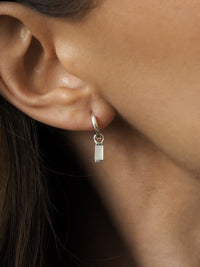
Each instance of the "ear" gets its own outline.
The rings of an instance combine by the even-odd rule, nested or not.
[[[69,73],[67,69],[61,63],[56,55],[54,44],[49,33],[48,24],[49,17],[34,11],[20,4],[5,2],[0,3],[0,94],[22,111],[31,117],[43,123],[59,128],[73,130],[92,130],[92,125],[90,116],[92,112],[97,117],[100,127],[104,127],[110,123],[115,114],[113,109],[98,92],[94,85],[79,79],[75,73]],[[68,48],[66,43],[66,54]]]

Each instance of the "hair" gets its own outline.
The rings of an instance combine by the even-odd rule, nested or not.
[[[47,239],[46,231],[47,227],[52,228],[50,212],[50,204],[48,194],[48,189],[45,180],[38,142],[37,127],[37,122],[22,113],[0,96],[0,265],[11,267],[45,267],[45,251]],[[47,15],[69,17],[73,16],[87,10],[93,6],[94,1],[89,0],[17,0],[12,2],[18,2]]]
[[[17,2],[25,5],[31,7],[31,8],[47,15],[53,16],[66,17],[71,17],[75,15],[76,16],[81,13],[84,13],[84,11],[88,11],[88,9],[94,8],[97,4],[100,1],[94,0],[41,0],[16,0],[11,0],[11,2]]]

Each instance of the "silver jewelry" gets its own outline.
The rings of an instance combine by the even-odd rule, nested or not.
[[[104,160],[104,148],[103,144],[104,140],[104,135],[101,133],[100,132],[96,118],[92,113],[91,118],[95,133],[94,137],[93,137],[95,145],[94,160],[96,163],[101,162]]]

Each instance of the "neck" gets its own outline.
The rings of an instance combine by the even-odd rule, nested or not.
[[[152,143],[139,134],[136,130],[125,124],[122,120],[119,119],[112,123],[111,127],[103,131],[105,136],[105,162],[97,164],[93,163],[93,148],[92,135],[89,133],[74,133],[72,138],[79,151],[81,158],[85,159],[85,163],[91,174],[92,180],[107,207],[112,215],[114,221],[129,246],[133,256],[135,257],[141,266],[155,267],[176,266],[199,266],[199,259],[200,245],[199,240],[200,230],[199,226],[200,220],[199,210],[200,202],[200,183],[191,173],[177,165],[166,156],[163,152],[158,150]]]

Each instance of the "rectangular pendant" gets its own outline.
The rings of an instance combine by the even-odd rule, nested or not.
[[[94,158],[95,162],[102,162],[104,159],[104,148],[103,144],[95,144],[95,153]]]

